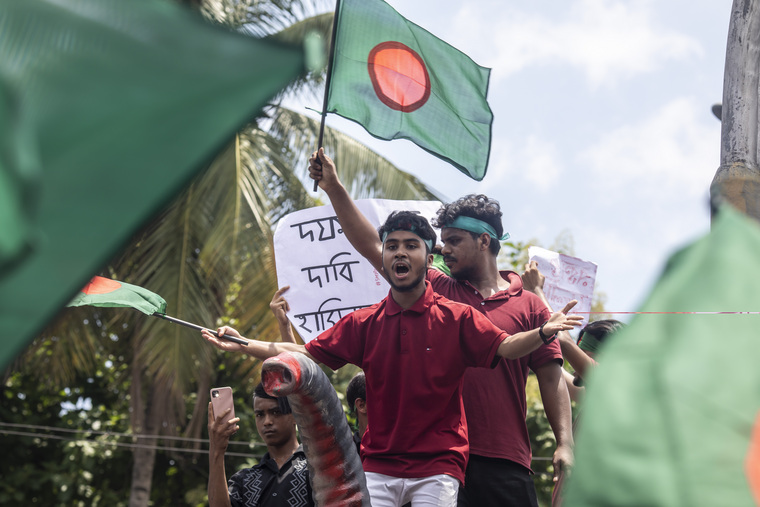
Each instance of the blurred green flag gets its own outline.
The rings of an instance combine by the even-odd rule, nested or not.
[[[576,466],[567,480],[564,507],[615,506],[760,506],[760,314],[760,256],[760,229],[757,223],[725,206],[713,222],[711,233],[673,256],[641,311],[660,312],[752,312],[748,314],[641,315],[607,342],[588,384],[576,440]]]
[[[476,64],[466,55],[403,17],[382,0],[341,0],[338,10],[337,26],[327,110],[358,122],[373,136],[383,139],[408,139],[432,154],[447,161],[475,180],[482,180],[486,172],[490,149],[493,115],[486,99],[490,70]]]
[[[29,252],[34,240],[34,221],[40,182],[39,162],[36,158],[38,154],[30,135],[30,130],[21,121],[19,98],[0,80],[0,278],[6,273]]]
[[[0,212],[14,214],[13,226],[0,229],[0,365],[7,364],[146,221],[155,214],[231,139],[237,129],[253,118],[267,101],[303,71],[303,51],[265,42],[206,23],[198,15],[172,2],[161,0],[26,0],[0,2],[0,176]]]

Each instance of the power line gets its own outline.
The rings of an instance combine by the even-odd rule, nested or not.
[[[0,429],[0,433],[9,435],[26,436],[36,438],[51,439],[82,444],[91,444],[103,446],[114,446],[134,449],[137,448],[186,453],[205,454],[209,451],[205,449],[193,449],[177,447],[169,447],[154,445],[133,444],[120,442],[112,442],[93,440],[70,438],[58,435],[43,434],[37,433]],[[231,452],[225,452],[225,456],[260,458],[261,454],[250,454]]]
[[[88,429],[76,429],[55,427],[36,425],[0,422],[0,427],[5,426],[15,428],[33,429],[67,433],[79,433],[89,435],[98,435],[113,436],[121,438],[146,439],[155,439],[172,440],[196,443],[207,443],[208,439],[203,439],[163,435],[153,435],[99,431]],[[260,446],[265,448],[266,444],[255,442],[230,442],[231,445]]]
[[[4,428],[15,428],[31,430],[38,430],[63,433],[102,436],[120,438],[169,440],[208,444],[208,440],[184,437],[153,435],[141,435],[124,433],[74,429],[35,425],[0,422],[0,433],[4,434],[66,441],[71,442],[93,444],[104,446],[113,446],[129,448],[138,448],[191,453],[207,453],[208,449],[194,449],[178,447],[171,447],[147,444],[119,442],[115,441],[93,440],[82,438],[71,438],[61,435],[31,431],[19,431]],[[225,455],[240,457],[261,457],[261,454],[256,454],[233,452],[226,452]],[[266,445],[256,442],[236,442],[232,441],[228,444],[259,447]]]
[[[140,438],[145,439],[149,438],[208,443],[205,439],[151,435],[140,435],[112,432],[103,432],[91,430],[80,430],[34,425],[0,422],[0,434],[23,436],[35,438],[50,439],[81,444],[91,444],[103,446],[113,446],[132,449],[136,448],[197,454],[206,454],[208,449],[193,449],[142,444],[72,438],[61,435],[11,430],[2,428],[7,427],[56,431],[67,433],[81,433],[93,435],[114,436],[121,438]],[[232,452],[225,452],[225,456],[229,456],[249,458],[261,458],[262,454],[252,454]],[[246,443],[242,442],[229,442],[230,444],[241,445],[266,446],[257,442]],[[548,461],[553,459],[549,457],[539,457],[533,456],[532,461]]]

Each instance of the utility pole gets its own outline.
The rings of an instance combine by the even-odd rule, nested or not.
[[[726,201],[740,211],[760,221],[760,168],[758,164],[759,129],[760,83],[760,0],[733,0],[727,45],[721,119],[721,147],[720,164],[710,188],[712,207]]]

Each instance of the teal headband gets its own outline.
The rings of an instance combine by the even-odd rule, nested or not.
[[[493,227],[487,223],[481,220],[467,216],[459,215],[451,222],[443,227],[456,228],[472,232],[478,234],[486,233],[493,238],[502,241],[507,239],[511,236],[507,233],[505,233],[500,237],[498,237]]]
[[[418,236],[427,246],[429,252],[432,252],[433,246],[433,241],[429,239],[425,239],[420,236],[417,232],[417,228],[413,225],[410,229],[404,228],[399,228],[384,232],[382,238],[383,247],[387,237],[389,233],[399,231],[406,231],[411,232]]]
[[[601,343],[594,335],[588,332],[583,332],[579,338],[578,345],[580,349],[584,351],[596,353],[600,347]]]

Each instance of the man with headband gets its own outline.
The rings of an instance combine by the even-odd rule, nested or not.
[[[531,353],[543,343],[541,335],[550,336],[578,325],[582,317],[566,314],[575,302],[550,317],[540,330],[508,335],[470,306],[450,301],[434,292],[425,277],[432,261],[431,248],[437,237],[426,219],[411,211],[399,211],[391,214],[375,235],[381,248],[381,269],[391,285],[390,294],[378,304],[354,311],[304,346],[295,343],[251,341],[244,345],[217,338],[224,333],[240,336],[230,327],[219,328],[218,335],[203,330],[204,338],[222,350],[240,351],[263,360],[287,350],[301,352],[335,370],[348,363],[361,367],[365,374],[368,406],[368,428],[362,439],[361,455],[373,507],[399,506],[410,501],[415,507],[456,506],[459,484],[463,482],[468,453],[467,425],[462,407],[461,389],[464,372],[470,367],[489,368],[502,357],[519,357]]]
[[[526,384],[530,368],[536,373],[546,413],[557,441],[553,460],[555,481],[561,470],[571,465],[573,444],[570,399],[562,374],[562,355],[558,342],[548,339],[530,355],[499,361],[494,369],[470,369],[464,375],[463,396],[470,436],[470,456],[464,489],[460,490],[460,506],[477,506],[538,505],[530,467],[532,455],[526,421]],[[439,210],[434,226],[441,228],[444,261],[451,271],[451,278],[436,270],[428,270],[427,279],[435,291],[451,300],[467,304],[477,309],[499,328],[510,334],[539,329],[551,314],[535,294],[524,291],[520,275],[511,271],[499,271],[497,261],[501,240],[505,239],[498,202],[481,195],[471,195],[445,205]],[[381,263],[381,246],[370,223],[361,215],[337,176],[334,164],[321,149],[310,158],[310,175],[328,195],[346,236],[355,248],[378,270]]]

